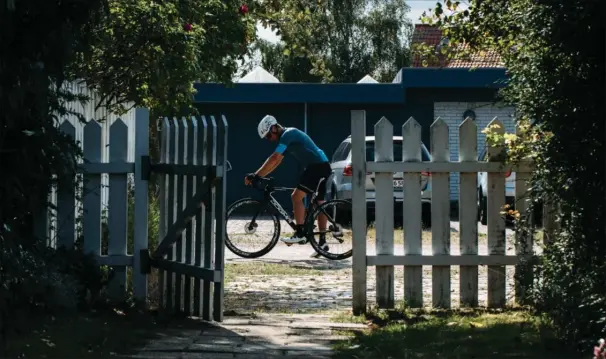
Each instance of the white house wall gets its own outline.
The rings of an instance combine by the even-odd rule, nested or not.
[[[476,121],[478,128],[478,155],[485,146],[485,135],[481,131],[496,117],[504,123],[506,133],[515,133],[515,122],[513,116],[515,111],[514,107],[504,106],[487,102],[434,102],[434,118],[440,117],[449,125],[449,135],[450,157],[450,161],[458,161],[458,149],[459,145],[458,134],[458,128],[463,120],[463,114],[466,110],[470,109],[474,111],[476,115]],[[450,173],[450,197],[452,201],[458,201],[459,185],[459,173]]]

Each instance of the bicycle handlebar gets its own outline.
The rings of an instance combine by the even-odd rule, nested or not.
[[[264,190],[269,186],[271,186],[271,185],[273,181],[273,177],[262,177],[258,176],[256,177],[251,179],[251,184],[253,188],[263,191]],[[267,186],[262,186],[263,182],[268,182]]]

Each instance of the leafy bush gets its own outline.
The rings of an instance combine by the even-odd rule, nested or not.
[[[476,51],[497,49],[509,73],[507,86],[500,94],[505,101],[516,106],[518,119],[529,126],[521,141],[511,141],[518,158],[530,156],[535,166],[528,195],[531,200],[530,214],[542,199],[549,201],[558,209],[557,220],[558,227],[535,269],[535,284],[530,296],[538,310],[549,316],[560,338],[584,351],[599,337],[606,333],[606,251],[604,207],[605,189],[604,154],[605,110],[604,106],[605,50],[604,0],[535,1],[521,0],[473,0],[468,9],[460,9],[459,3],[447,0],[448,14],[441,4],[434,9],[433,20],[444,29],[450,40],[449,50],[443,51],[447,56],[461,56],[460,48]],[[531,233],[533,223],[522,218],[518,225]]]

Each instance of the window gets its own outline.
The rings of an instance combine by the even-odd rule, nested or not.
[[[479,156],[478,160],[481,161],[487,161],[487,153],[486,149],[483,149]]]
[[[347,158],[351,144],[348,142],[343,142],[335,151],[332,158],[332,163],[337,162],[345,160]]]
[[[398,162],[402,160],[402,142],[394,142],[393,150],[394,152],[394,161]],[[374,142],[367,141],[366,148],[366,161],[374,161]],[[429,153],[423,145],[422,147],[422,161],[426,162],[430,161]]]

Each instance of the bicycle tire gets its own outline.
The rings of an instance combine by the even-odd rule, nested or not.
[[[306,224],[305,226],[308,240],[316,252],[322,256],[328,259],[333,260],[341,260],[346,259],[352,256],[352,249],[342,254],[333,254],[328,251],[326,251],[321,248],[314,235],[310,235],[310,233],[313,233],[314,224],[319,213],[323,208],[327,207],[332,204],[338,203],[345,204],[351,207],[351,202],[346,200],[340,199],[334,199],[325,202],[318,206],[314,208],[313,212],[306,218]]]
[[[248,252],[240,249],[230,240],[228,231],[227,230],[230,216],[234,210],[245,204],[251,204],[259,206],[264,205],[261,202],[252,198],[243,198],[232,203],[227,209],[225,225],[226,226],[225,230],[226,234],[225,243],[228,249],[233,253],[243,258],[251,259],[260,257],[268,253],[277,245],[280,235],[281,228],[280,227],[280,221],[275,212],[268,206],[268,212],[270,215],[274,225],[274,233],[267,246],[260,250],[255,252]]]

